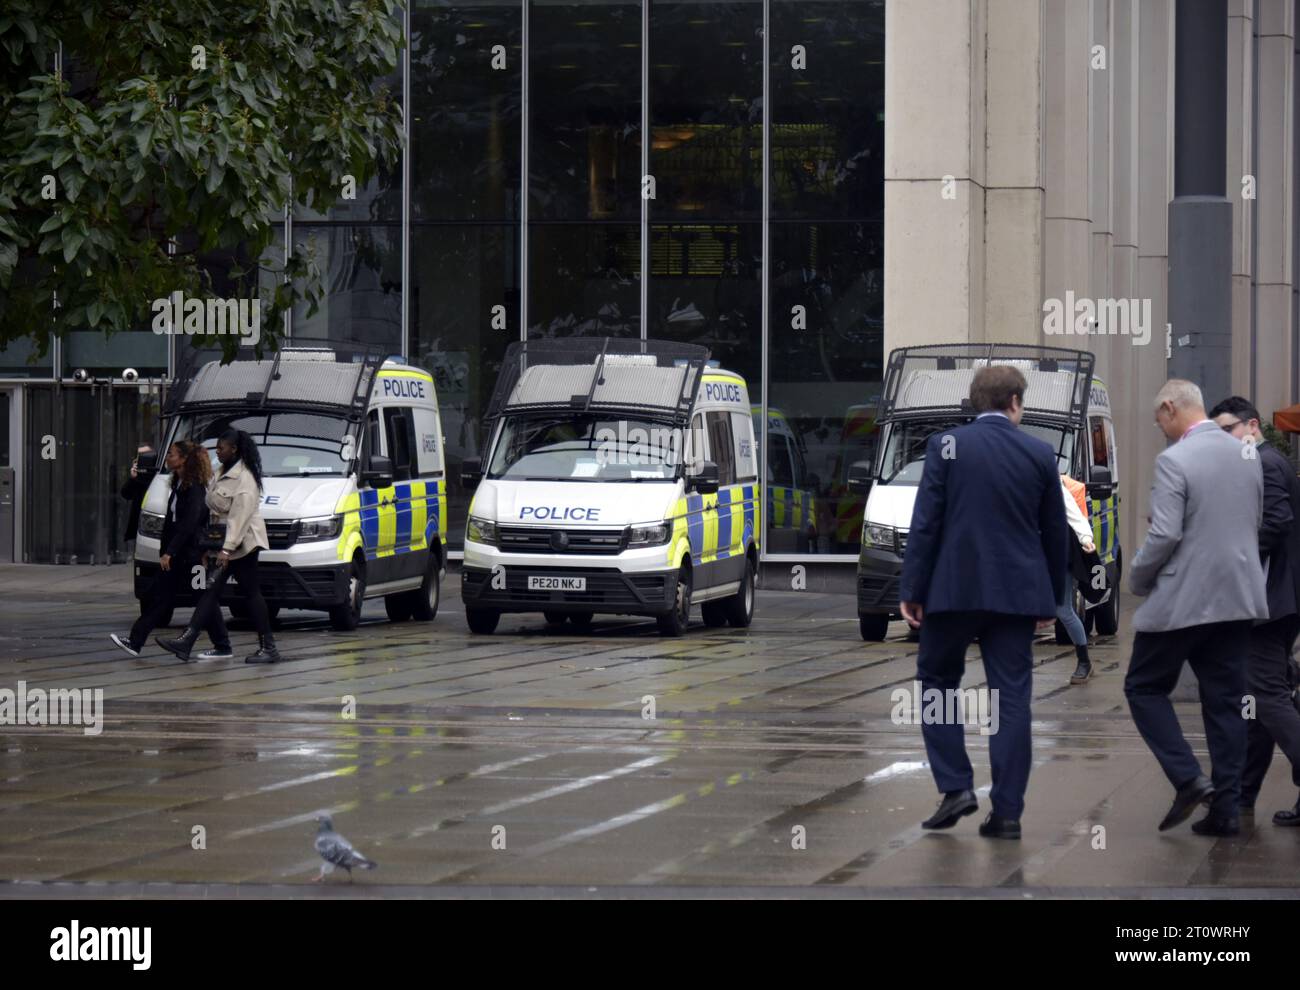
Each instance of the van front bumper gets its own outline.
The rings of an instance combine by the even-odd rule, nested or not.
[[[504,587],[493,587],[492,569],[463,564],[461,568],[462,600],[467,607],[510,612],[591,612],[650,616],[666,614],[672,609],[675,596],[677,570],[625,572],[611,567],[566,567],[528,565],[502,568]],[[529,576],[581,577],[585,579],[585,591],[528,590]]]
[[[882,615],[899,616],[900,586],[902,559],[890,551],[865,549],[860,552],[857,576],[858,615]]]
[[[350,573],[348,562],[312,567],[294,567],[287,563],[258,559],[259,586],[268,605],[299,609],[325,610],[348,601]],[[144,601],[159,571],[158,564],[136,559],[134,582],[136,598]],[[222,590],[220,601],[222,605],[240,604],[248,599],[236,580],[228,580]],[[186,581],[176,600],[177,607],[193,607],[197,602],[202,590],[192,589],[190,581]]]

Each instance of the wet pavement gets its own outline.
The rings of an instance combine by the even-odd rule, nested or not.
[[[987,737],[967,731],[983,807],[951,832],[923,833],[919,826],[937,801],[917,726],[894,724],[890,692],[913,683],[916,645],[896,622],[886,643],[865,645],[859,637],[852,597],[825,593],[764,591],[750,630],[708,629],[697,619],[683,640],[660,639],[653,622],[599,617],[586,636],[531,616],[505,617],[495,636],[472,636],[465,627],[454,575],[445,583],[443,608],[433,623],[390,624],[378,602],[355,633],[335,632],[315,613],[285,612],[277,625],[284,663],[270,667],[223,661],[183,665],[152,646],[139,660],[123,657],[107,639],[135,618],[128,568],[0,566],[0,689],[104,689],[104,731],[88,736],[80,726],[0,726],[0,896],[370,896],[641,895],[679,886],[684,894],[839,896],[1293,896],[1300,885],[1300,830],[1272,827],[1270,813],[1296,801],[1284,758],[1277,756],[1259,802],[1259,820],[1234,840],[1155,830],[1173,795],[1130,720],[1121,691],[1130,637],[1102,638],[1092,649],[1099,674],[1085,687],[1069,687],[1074,651],[1042,637],[1035,646],[1034,765],[1020,843],[980,839],[975,829],[987,808]],[[349,880],[340,870],[318,887],[313,817],[321,811],[380,867]],[[1203,728],[1194,705],[1179,709],[1192,746],[1208,765]],[[251,651],[253,631],[233,623],[237,655]],[[985,683],[973,651],[966,687]]]

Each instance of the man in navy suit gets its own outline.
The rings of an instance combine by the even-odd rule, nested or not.
[[[931,436],[911,522],[900,587],[901,612],[912,627],[921,629],[917,676],[925,698],[954,696],[963,678],[966,650],[977,636],[990,690],[994,691],[999,723],[990,738],[992,812],[978,830],[984,837],[1017,839],[1031,764],[1030,708],[1033,658],[1031,647],[1035,628],[1052,622],[1067,579],[1068,557],[1067,527],[1056,456],[1050,445],[1019,430],[1026,380],[1014,366],[994,365],[977,370],[969,394],[978,416],[973,423]],[[972,766],[967,756],[961,720],[922,720],[922,731],[934,779],[944,796],[935,814],[922,824],[927,829],[949,828],[977,809]]]

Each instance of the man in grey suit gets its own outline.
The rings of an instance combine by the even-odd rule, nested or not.
[[[1263,478],[1259,458],[1207,418],[1200,389],[1190,382],[1173,378],[1162,387],[1155,399],[1155,422],[1173,444],[1157,457],[1148,535],[1130,566],[1131,589],[1147,599],[1134,614],[1135,641],[1124,690],[1136,725],[1176,791],[1172,807],[1158,828],[1164,831],[1186,820],[1202,801],[1210,805],[1209,815],[1192,825],[1195,833],[1214,836],[1235,835],[1239,830],[1238,802],[1247,743],[1247,726],[1242,709],[1251,624],[1268,616],[1265,579],[1258,553],[1258,535],[1263,509]],[[1169,697],[1187,660],[1197,677],[1212,768],[1212,781],[1206,779],[1182,732]]]

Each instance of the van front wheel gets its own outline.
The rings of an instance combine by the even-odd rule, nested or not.
[[[348,586],[348,597],[346,601],[329,609],[329,616],[332,627],[339,631],[353,631],[359,626],[364,603],[366,586],[364,570],[355,557],[349,567]]]
[[[469,628],[473,633],[486,635],[491,634],[496,630],[500,619],[500,612],[492,609],[479,609],[467,608],[465,613]]]
[[[679,637],[687,631],[690,616],[692,583],[690,569],[683,565],[677,577],[673,609],[668,614],[657,616],[657,622],[661,635],[668,637]]]
[[[882,614],[859,614],[860,633],[863,639],[870,642],[880,642],[885,640],[888,632],[889,616]]]
[[[747,627],[752,623],[755,599],[756,575],[753,560],[747,557],[745,571],[740,588],[736,594],[724,601],[727,621],[734,627],[739,628]]]
[[[436,616],[440,603],[441,566],[439,558],[431,554],[424,578],[420,588],[407,593],[412,617],[418,621],[432,621]]]

